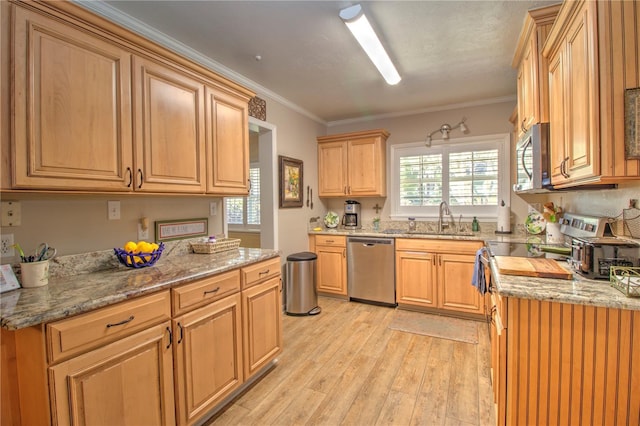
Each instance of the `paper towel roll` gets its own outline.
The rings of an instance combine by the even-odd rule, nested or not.
[[[510,207],[505,205],[506,206],[498,206],[498,214],[496,232],[501,233],[510,233]]]

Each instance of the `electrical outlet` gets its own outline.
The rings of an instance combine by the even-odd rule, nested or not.
[[[217,214],[217,202],[213,201],[211,202],[210,203],[210,216],[216,216]]]
[[[120,201],[108,201],[108,219],[111,220],[119,220],[120,218]]]
[[[15,256],[15,251],[13,246],[14,242],[14,234],[4,234],[1,236],[0,251],[0,257],[11,257]]]
[[[144,229],[141,223],[138,223],[138,241],[147,241],[149,237],[149,228]]]

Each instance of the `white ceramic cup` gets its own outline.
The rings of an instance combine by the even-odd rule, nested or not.
[[[29,288],[40,287],[48,284],[49,270],[49,260],[44,260],[44,261],[21,263],[21,284],[23,288]]]

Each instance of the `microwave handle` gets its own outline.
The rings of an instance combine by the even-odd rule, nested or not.
[[[532,174],[527,168],[525,162],[525,153],[528,148],[532,148],[532,143],[531,139],[528,139],[524,146],[523,145],[522,150],[521,159],[520,159],[522,167],[529,179],[532,179]]]

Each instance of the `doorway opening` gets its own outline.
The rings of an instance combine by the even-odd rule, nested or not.
[[[253,185],[260,187],[254,189],[249,197],[235,197],[225,198],[224,209],[224,226],[225,234],[233,238],[240,238],[242,247],[257,247],[265,249],[278,249],[278,213],[276,200],[277,190],[277,169],[276,126],[249,116],[250,152],[250,179]],[[229,209],[233,205],[234,209]]]

